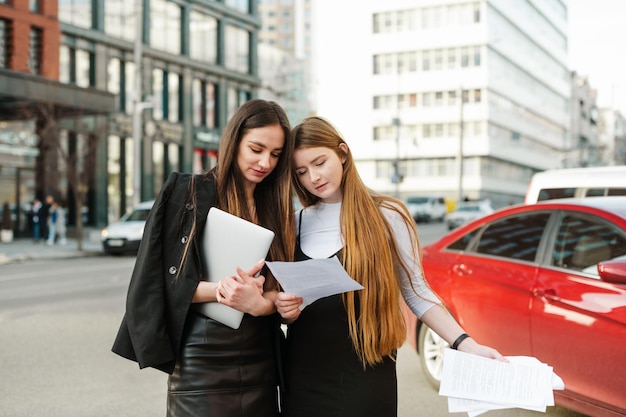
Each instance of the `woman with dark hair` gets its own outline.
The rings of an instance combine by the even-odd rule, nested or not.
[[[414,313],[455,348],[487,357],[505,360],[496,350],[477,343],[469,337],[446,310],[424,280],[419,242],[414,222],[406,208],[399,200],[376,193],[365,186],[357,171],[348,145],[332,125],[320,117],[309,117],[291,131],[295,141],[293,182],[303,207],[296,215],[296,260],[338,256],[348,274],[365,288],[321,299],[301,310],[302,298],[282,292],[277,295],[277,310],[289,325],[285,358],[285,415],[289,417],[322,416],[389,417],[397,415],[396,353],[407,337],[401,309],[401,295]]]
[[[125,315],[113,347],[115,353],[138,362],[140,368],[152,367],[169,373],[167,407],[169,417],[274,416],[278,415],[276,345],[280,330],[274,304],[278,288],[276,281],[263,269],[264,276],[253,278],[263,264],[213,283],[202,279],[206,273],[200,256],[200,242],[209,208],[216,207],[274,231],[276,236],[268,253],[268,260],[288,261],[293,259],[294,221],[290,180],[293,146],[288,119],[282,108],[275,103],[262,100],[251,100],[240,107],[225,127],[220,144],[217,166],[203,175],[171,174],[161,190],[149,215],[129,287]],[[220,302],[245,313],[239,329],[232,329],[197,312],[192,303]]]

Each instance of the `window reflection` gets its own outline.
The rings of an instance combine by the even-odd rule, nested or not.
[[[216,87],[215,83],[194,78],[192,87],[193,101],[193,122],[194,126],[204,126],[208,128],[216,128],[216,112],[217,108],[216,103]]]
[[[127,114],[131,114],[133,110],[133,98],[135,94],[135,63],[126,61],[124,64],[124,72],[125,78],[124,87],[124,109]]]
[[[249,0],[225,0],[225,4],[230,7],[234,8],[240,11],[245,13],[249,13]]]
[[[226,25],[225,34],[225,67],[244,73],[249,73],[250,38],[249,32],[243,29],[235,27],[231,25]]]
[[[106,34],[116,37],[131,41],[135,41],[136,23],[135,2],[126,0],[106,0],[104,3],[104,29]]]
[[[168,73],[167,76],[168,83],[167,96],[167,102],[168,106],[167,110],[167,119],[171,122],[178,122],[180,119],[180,111],[179,98],[180,94],[179,90],[180,82],[180,76],[175,73]]]
[[[551,213],[537,213],[510,217],[493,223],[487,226],[482,234],[476,250],[478,253],[527,261],[534,262],[537,254],[539,244]]]
[[[92,28],[92,0],[58,0],[58,12],[60,21],[68,24],[85,28]],[[111,2],[120,1],[122,0],[107,0],[104,4]]]
[[[181,50],[181,8],[174,3],[163,0],[152,0],[150,11],[150,44],[153,48],[165,51],[174,54],[179,54]]]
[[[164,108],[166,105],[164,102],[165,99],[164,94],[164,71],[161,69],[153,69],[152,74],[152,92],[154,100],[154,104],[153,111],[152,115],[155,120],[162,120],[164,116]]]
[[[194,59],[211,63],[216,63],[217,59],[217,19],[212,17],[195,11],[190,11],[190,57]]]

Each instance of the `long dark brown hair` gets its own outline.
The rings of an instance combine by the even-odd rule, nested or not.
[[[258,99],[254,99],[241,106],[227,124],[222,136],[215,173],[217,181],[218,202],[219,208],[250,221],[254,220],[247,206],[243,182],[244,177],[237,164],[238,149],[244,135],[252,129],[276,125],[280,126],[284,134],[284,144],[277,166],[262,182],[256,185],[254,195],[258,224],[277,233],[270,250],[270,260],[293,260],[295,234],[291,181],[292,161],[294,142],[291,136],[289,120],[283,109],[274,102]]]
[[[244,135],[253,129],[276,125],[280,126],[284,134],[284,144],[276,167],[263,181],[256,185],[254,192],[257,220],[258,224],[273,231],[276,236],[270,248],[268,259],[274,261],[292,261],[294,256],[295,229],[291,182],[293,143],[290,131],[290,123],[283,109],[276,102],[254,99],[240,106],[225,127],[221,139],[216,167],[203,174],[202,180],[208,180],[212,175],[217,186],[218,208],[249,221],[253,221],[253,215],[249,211],[244,188],[244,177],[237,163],[239,146]],[[195,178],[191,178],[189,194],[194,207],[196,207]],[[196,230],[195,214],[188,244],[192,241]],[[187,255],[187,247],[183,256],[182,265]]]

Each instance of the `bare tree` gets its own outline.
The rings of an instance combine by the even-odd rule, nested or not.
[[[60,134],[61,128],[59,124],[57,107],[50,103],[35,103],[24,107],[24,119],[36,119],[36,132],[39,138],[40,159],[38,157],[38,172],[37,185],[42,187],[42,191],[47,192],[51,189],[58,190],[59,180],[60,180],[58,162],[62,160],[66,168],[66,176],[69,193],[73,198],[67,200],[68,205],[73,203],[74,218],[76,227],[76,237],[78,250],[83,250],[83,225],[82,210],[86,202],[86,197],[95,179],[96,152],[98,143],[97,135],[76,135],[76,146],[69,146],[61,140]]]

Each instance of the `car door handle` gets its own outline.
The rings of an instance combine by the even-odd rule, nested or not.
[[[534,295],[538,297],[542,297],[548,299],[552,301],[559,301],[560,299],[561,298],[557,296],[556,290],[550,288],[548,289],[535,289],[534,291]]]
[[[452,271],[457,275],[461,276],[462,275],[471,275],[473,270],[466,265],[464,264],[457,264],[452,267]]]

